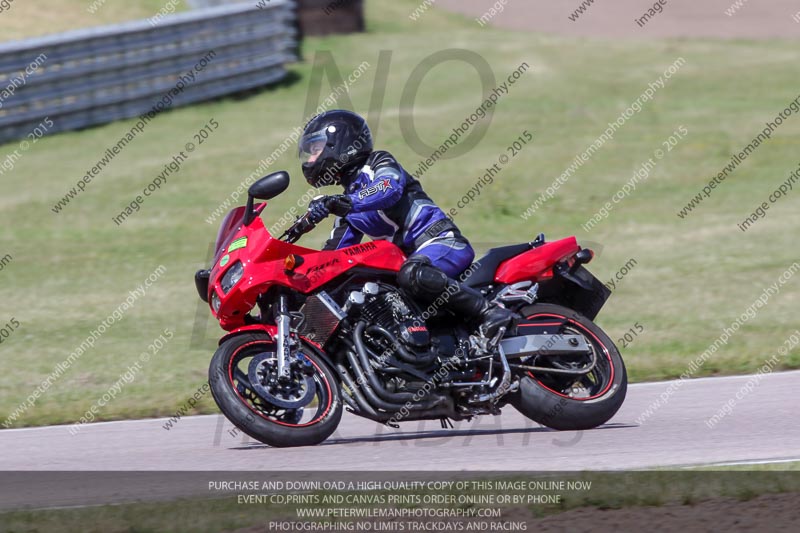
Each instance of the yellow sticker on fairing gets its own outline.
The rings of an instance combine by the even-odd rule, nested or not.
[[[241,237],[231,243],[227,251],[229,253],[233,251],[241,248],[245,248],[247,244],[247,237]]]

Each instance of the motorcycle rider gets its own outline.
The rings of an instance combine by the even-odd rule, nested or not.
[[[366,121],[360,116],[347,110],[331,110],[320,114],[309,121],[299,142],[299,152],[304,176],[311,186],[342,185],[345,193],[319,197],[309,203],[309,218],[315,225],[331,214],[337,216],[331,236],[322,249],[327,250],[339,249],[359,243],[364,235],[377,239],[390,240],[408,256],[397,276],[398,284],[415,299],[430,303],[447,291],[451,296],[442,299],[446,308],[460,315],[481,321],[478,332],[488,338],[494,337],[502,326],[507,326],[514,315],[509,309],[491,303],[479,292],[452,279],[460,274],[471,264],[475,254],[470,244],[456,226],[423,190],[420,182],[404,170],[390,153],[374,149],[371,133]]]

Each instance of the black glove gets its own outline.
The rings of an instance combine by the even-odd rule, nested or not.
[[[311,201],[308,208],[309,218],[312,223],[316,224],[331,214],[342,217],[346,216],[352,208],[352,201],[348,196],[344,195],[319,196]]]
[[[321,196],[314,199],[309,203],[308,210],[308,220],[314,224],[318,223],[328,216],[330,213],[327,203],[327,196]]]
[[[328,207],[329,212],[337,216],[342,217],[346,216],[352,208],[352,202],[349,196],[345,195],[332,195],[325,198],[327,209]]]

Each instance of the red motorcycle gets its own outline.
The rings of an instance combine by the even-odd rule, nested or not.
[[[439,419],[446,428],[450,420],[468,420],[477,415],[496,414],[508,403],[534,421],[558,430],[587,430],[607,422],[618,410],[626,396],[627,378],[624,364],[614,342],[592,322],[611,292],[582,266],[593,258],[592,250],[581,248],[573,237],[546,243],[542,234],[530,242],[492,249],[463,273],[461,281],[525,318],[496,339],[484,338],[442,306],[446,293],[427,307],[409,298],[396,284],[396,274],[406,257],[399,248],[379,239],[332,252],[309,249],[293,244],[314,227],[305,213],[279,238],[272,237],[259,217],[267,204],[253,201],[273,199],[289,186],[289,174],[277,171],[250,186],[247,205],[230,211],[219,229],[213,266],[194,275],[197,289],[226,333],[210,363],[209,382],[215,402],[231,422],[256,440],[279,447],[319,444],[335,431],[344,408],[357,415],[396,427],[399,421]]]

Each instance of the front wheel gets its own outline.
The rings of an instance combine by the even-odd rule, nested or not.
[[[268,336],[261,333],[236,336],[222,343],[213,356],[209,370],[209,382],[212,394],[221,411],[234,425],[253,438],[275,447],[284,447],[314,445],[326,440],[335,430],[342,416],[342,405],[339,386],[334,375],[309,345],[302,343],[289,367],[289,378],[279,378],[276,367],[275,342]]]
[[[511,400],[512,405],[525,416],[545,426],[559,430],[586,430],[602,425],[614,416],[623,403],[627,388],[627,376],[625,366],[617,348],[608,336],[588,318],[568,308],[551,304],[536,304],[522,308],[521,313],[525,318],[519,325],[519,335],[532,333],[582,335],[590,347],[596,360],[593,370],[581,375],[518,370],[520,388]],[[561,369],[576,369],[584,367],[592,358],[562,360],[552,356],[532,356],[522,361],[525,365]]]

